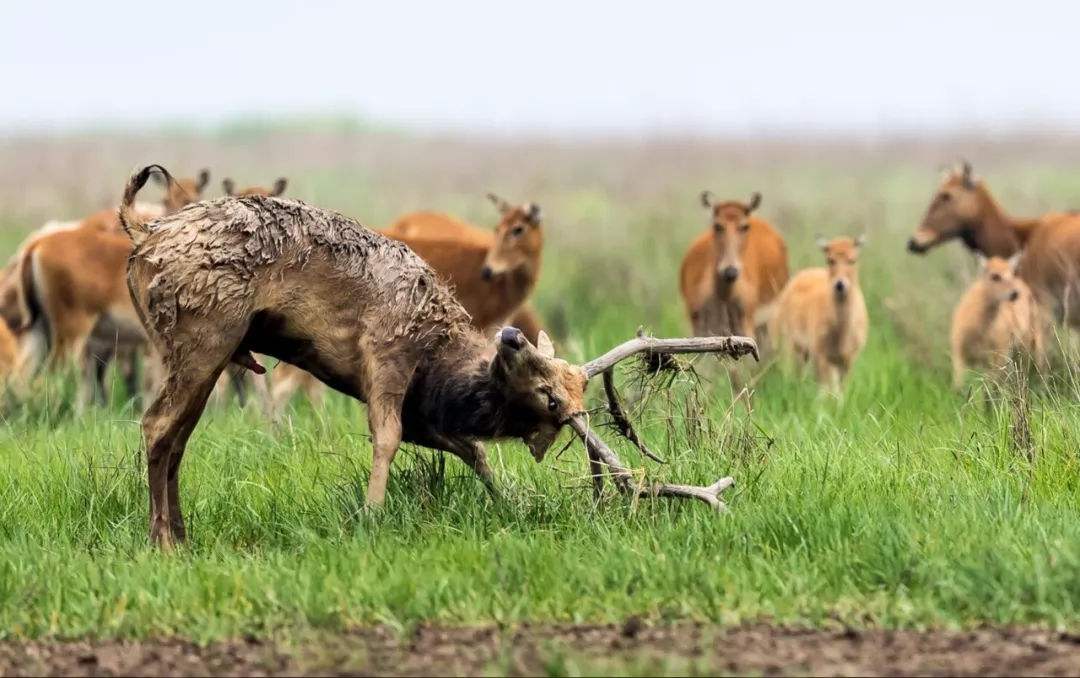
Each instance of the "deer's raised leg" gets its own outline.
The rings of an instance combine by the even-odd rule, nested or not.
[[[440,436],[432,441],[433,445],[439,449],[449,452],[457,456],[476,473],[492,496],[499,497],[495,486],[492,472],[486,458],[486,451],[482,444],[474,440],[467,438]]]

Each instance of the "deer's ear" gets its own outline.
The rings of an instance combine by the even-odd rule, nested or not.
[[[526,207],[526,220],[532,225],[536,226],[540,224],[541,214],[540,206],[538,204],[529,202]]]
[[[490,191],[488,194],[487,192],[487,197],[501,214],[505,214],[511,210],[512,208],[509,203]]]
[[[538,335],[537,340],[537,351],[543,356],[547,358],[555,358],[555,349],[553,343],[545,331],[541,330]]]
[[[1022,257],[1023,251],[1021,250],[1012,255],[1007,261],[1010,268],[1015,273]]]
[[[829,240],[820,235],[816,235],[815,239],[815,243],[817,247],[823,251],[828,251]]]
[[[762,196],[760,192],[754,192],[751,197],[750,201],[747,206],[747,214],[754,212],[760,205],[762,200]]]
[[[277,179],[275,183],[271,192],[271,196],[279,196],[283,194],[286,189],[287,185],[287,179],[283,177],[278,179]]]
[[[965,189],[972,190],[975,186],[975,178],[973,174],[973,168],[970,162],[964,160],[961,164],[961,171],[962,183]]]
[[[862,248],[867,242],[867,235],[864,233],[859,235],[854,239],[854,243],[857,248]]]
[[[234,195],[235,186],[234,182],[229,178],[227,178],[222,181],[222,186],[224,193],[228,196]]]
[[[201,194],[209,182],[210,174],[208,169],[204,169],[199,172],[197,179],[196,186],[196,191]]]
[[[712,195],[711,191],[705,190],[700,194],[700,199],[703,207],[710,208],[712,207]]]
[[[977,262],[980,268],[981,269],[985,269],[988,260],[986,256],[980,252],[976,252],[975,254]]]

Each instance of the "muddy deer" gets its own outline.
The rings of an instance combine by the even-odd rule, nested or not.
[[[493,232],[483,230],[446,215],[430,212],[416,212],[401,217],[383,233],[406,244],[432,267],[438,275],[451,285],[458,299],[469,313],[475,326],[482,331],[491,331],[509,321],[524,331],[531,341],[535,341],[540,328],[539,320],[526,303],[538,281],[543,247],[543,231],[539,206],[532,202],[517,207],[489,192],[488,197],[500,213],[500,220]]]
[[[641,496],[693,497],[722,508],[719,493],[733,482],[728,477],[706,487],[656,483],[643,487],[591,429],[585,415],[585,389],[591,377],[609,373],[621,359],[644,352],[723,352],[734,356],[757,352],[752,340],[733,336],[673,341],[639,337],[580,367],[557,358],[545,334],[533,345],[515,328],[502,328],[492,342],[473,327],[464,308],[426,263],[401,243],[382,236],[341,215],[290,199],[260,196],[228,197],[201,203],[148,223],[128,209],[151,173],[169,174],[156,164],[135,172],[125,189],[120,218],[135,247],[128,266],[128,285],[137,310],[163,362],[166,377],[142,420],[150,491],[150,534],[153,541],[166,548],[186,537],[179,493],[179,471],[185,447],[220,373],[230,362],[261,371],[252,353],[262,353],[301,367],[331,387],[366,403],[374,455],[365,500],[373,508],[384,504],[390,464],[403,440],[458,455],[490,489],[494,482],[481,439],[519,438],[539,462],[565,424],[584,440],[595,477],[605,468],[620,491]]]
[[[1042,313],[1030,289],[1016,273],[1022,255],[1018,253],[1007,259],[996,257],[987,258],[979,255],[981,267],[980,275],[962,296],[953,313],[950,339],[954,388],[963,388],[966,372],[971,368],[982,368],[1000,371],[1018,354],[1028,354],[1040,368],[1045,367],[1045,355]]]
[[[788,279],[787,249],[784,240],[769,223],[753,214],[761,202],[761,193],[754,193],[749,202],[729,201],[715,202],[710,192],[706,191],[701,194],[701,204],[712,212],[711,227],[694,240],[684,257],[680,271],[680,289],[695,336],[730,334],[754,336],[757,328],[765,325],[776,297]]]
[[[130,238],[98,212],[71,228],[59,228],[35,237],[23,248],[18,260],[15,277],[21,317],[20,329],[30,334],[25,346],[46,346],[46,363],[54,367],[67,363],[80,363],[85,377],[80,382],[77,405],[81,410],[96,397],[103,398],[105,369],[117,350],[132,351],[146,341],[126,287],[126,264],[132,248]],[[146,210],[130,205],[128,211],[142,219],[172,212],[197,199],[210,180],[208,172],[204,169],[196,179],[177,179],[166,184],[161,210]],[[19,369],[28,375],[39,367],[43,357],[24,352],[25,364]],[[119,222],[116,210],[112,210],[112,221]]]
[[[866,344],[869,326],[866,304],[859,284],[857,259],[865,239],[843,237],[830,240],[818,239],[818,245],[825,254],[828,267],[805,269],[793,276],[780,294],[770,328],[771,339],[785,352],[813,365],[817,379],[822,388],[838,394],[849,370]]]
[[[959,238],[967,248],[986,257],[1008,258],[1022,251],[1016,273],[1031,289],[1039,303],[1065,325],[1080,331],[1080,213],[1049,213],[1037,218],[1016,218],[1007,214],[992,196],[984,181],[973,174],[971,163],[963,162],[959,168],[947,173],[933,197],[921,224],[908,242],[908,250],[921,255],[938,245]]]

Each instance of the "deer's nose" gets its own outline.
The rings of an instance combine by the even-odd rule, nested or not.
[[[909,252],[914,253],[922,253],[923,251],[921,246],[913,236],[907,242],[907,248]]]
[[[520,350],[524,344],[524,335],[520,330],[514,327],[503,327],[499,333],[499,340],[504,345],[515,350]]]
[[[723,278],[728,282],[732,282],[738,278],[740,272],[738,267],[734,266],[728,266],[723,269],[722,274]]]
[[[1013,289],[1010,293],[1008,299],[1012,302],[1016,301],[1019,297],[1019,291],[1015,289]]]
[[[490,266],[484,265],[481,270],[481,276],[484,281],[491,280],[493,276],[493,271]]]

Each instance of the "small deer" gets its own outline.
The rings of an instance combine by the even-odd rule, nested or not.
[[[755,192],[748,203],[734,201],[714,202],[710,192],[706,191],[701,194],[701,202],[712,214],[711,228],[694,240],[684,258],[680,272],[680,290],[696,336],[735,334],[754,337],[757,327],[765,324],[774,301],[788,279],[787,249],[784,240],[769,223],[752,215],[761,203],[761,194]]]
[[[440,277],[451,285],[458,299],[470,314],[474,326],[483,331],[491,331],[512,319],[531,325],[539,332],[539,322],[525,304],[537,284],[540,271],[543,246],[543,233],[540,208],[534,203],[515,206],[489,192],[488,197],[500,213],[500,220],[493,232],[485,231],[443,214],[422,212],[405,215],[382,233],[406,244],[432,267]],[[535,341],[536,333],[528,332],[529,339]]]
[[[1037,366],[1044,367],[1046,360],[1041,312],[1029,287],[1015,272],[1022,255],[1018,253],[1007,259],[996,257],[986,258],[979,255],[981,267],[980,275],[962,296],[953,313],[950,339],[954,388],[962,389],[968,368],[982,368],[1000,371],[1019,353],[1026,353],[1034,359]]]
[[[867,310],[859,282],[857,260],[865,238],[840,237],[829,241],[820,238],[817,243],[827,258],[827,268],[810,268],[799,272],[787,283],[779,298],[770,333],[779,346],[805,363],[813,363],[817,380],[823,389],[838,393],[852,365],[865,346],[869,327]]]
[[[1014,218],[1007,214],[994,199],[984,181],[975,175],[970,163],[964,162],[960,167],[946,174],[933,197],[922,222],[907,244],[910,252],[922,254],[951,239],[959,239],[971,250],[987,257],[1008,258],[1022,251],[1016,270],[1020,278],[1028,285],[1040,304],[1066,326],[1080,331],[1080,213],[1049,213],[1037,218]]]
[[[219,375],[230,363],[261,370],[252,353],[264,353],[307,370],[332,388],[366,402],[374,456],[365,501],[370,507],[384,504],[390,464],[403,440],[460,456],[490,489],[494,482],[481,439],[521,438],[539,462],[563,426],[568,425],[584,440],[596,481],[605,466],[619,490],[634,495],[692,497],[721,508],[719,493],[732,483],[728,478],[706,487],[658,483],[643,488],[590,428],[585,413],[585,389],[591,376],[609,373],[617,362],[636,353],[721,351],[733,355],[757,353],[753,341],[731,337],[684,340],[635,339],[580,367],[555,357],[552,344],[543,333],[534,347],[516,328],[502,328],[491,341],[471,326],[467,312],[426,263],[404,246],[338,214],[284,198],[253,196],[206,201],[148,224],[129,208],[151,173],[169,174],[156,164],[134,173],[125,190],[120,217],[135,246],[128,267],[128,283],[134,303],[165,368],[165,379],[142,421],[148,463],[151,539],[166,548],[186,537],[179,494],[179,470],[185,447]]]
[[[84,377],[80,382],[76,405],[82,410],[95,398],[104,399],[105,369],[117,351],[129,352],[146,341],[127,290],[125,279],[127,259],[131,252],[131,242],[120,229],[116,210],[111,210],[111,220],[97,212],[74,227],[57,227],[31,236],[22,248],[14,274],[21,321],[19,331],[27,333],[19,372],[29,375],[40,367],[42,358],[51,366],[80,362]],[[204,169],[196,179],[175,180],[166,186],[161,210],[148,210],[132,205],[128,210],[143,220],[152,214],[170,213],[197,199],[209,180],[209,173]],[[44,357],[30,350],[38,345],[47,347]],[[132,373],[128,386],[134,388]]]

